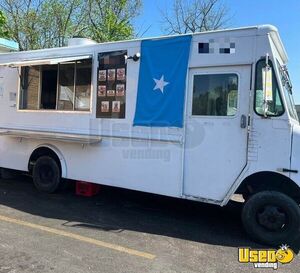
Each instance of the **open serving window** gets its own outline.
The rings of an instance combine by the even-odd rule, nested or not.
[[[75,56],[77,57],[59,58],[39,60],[34,60],[19,62],[8,64],[8,66],[15,67],[21,67],[20,74],[20,85],[19,108],[21,110],[49,110],[72,111],[90,111],[91,89],[92,61],[92,56]]]
[[[126,78],[127,70],[125,57],[127,53],[126,51],[114,51],[116,52],[99,53],[98,57],[99,61],[98,71],[97,104],[97,112],[96,114],[97,118],[117,118],[121,119],[125,118],[126,102]]]

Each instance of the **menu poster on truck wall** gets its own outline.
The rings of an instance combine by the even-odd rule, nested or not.
[[[107,77],[106,79],[106,77],[107,71],[105,70],[99,70],[98,78],[100,82],[106,82]]]
[[[98,97],[105,97],[106,95],[106,85],[99,85],[98,88]]]
[[[123,84],[117,84],[116,87],[116,96],[120,96],[118,97],[122,96],[121,97],[125,95],[125,85]]]
[[[98,70],[97,102],[96,118],[114,118],[121,119],[125,118],[126,102],[126,78],[127,70],[125,56],[127,55],[127,51],[113,51],[115,52],[98,53],[98,59],[99,63]]]

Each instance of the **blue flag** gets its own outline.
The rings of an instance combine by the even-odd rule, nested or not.
[[[184,102],[185,96],[186,80],[192,35],[178,37],[155,40],[148,40],[142,41],[141,48],[141,58],[138,87],[136,109],[134,121],[134,126],[170,127],[183,127]]]

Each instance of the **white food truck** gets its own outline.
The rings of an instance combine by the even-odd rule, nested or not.
[[[68,47],[0,54],[0,167],[28,172],[38,190],[51,193],[60,188],[62,178],[90,182],[225,206],[234,194],[242,194],[245,200],[242,219],[246,232],[254,239],[269,244],[292,243],[300,235],[300,127],[292,96],[292,88],[287,68],[288,57],[276,28],[269,25],[157,38],[98,44],[86,39],[71,39]]]

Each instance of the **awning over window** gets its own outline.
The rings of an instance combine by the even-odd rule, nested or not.
[[[82,56],[64,57],[57,58],[53,58],[35,59],[27,59],[27,60],[11,62],[3,63],[0,62],[0,66],[19,67],[25,66],[44,65],[54,65],[59,63],[63,63],[75,61],[80,60],[84,60],[92,58],[92,55],[86,55]]]

